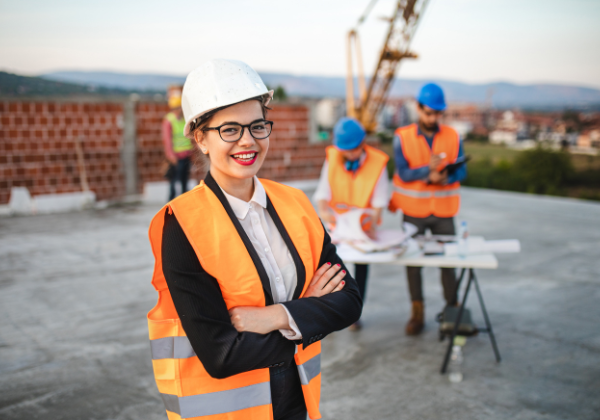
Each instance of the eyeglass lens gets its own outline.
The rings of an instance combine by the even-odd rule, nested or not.
[[[220,128],[220,132],[221,138],[225,141],[236,141],[241,139],[243,127],[240,124],[232,123],[223,126]],[[258,121],[249,126],[250,133],[254,139],[263,139],[269,136],[271,132],[271,124],[265,121]]]

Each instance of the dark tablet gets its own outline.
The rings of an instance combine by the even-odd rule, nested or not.
[[[462,165],[463,165],[471,159],[471,155],[466,155],[459,158],[454,162],[447,165],[444,168],[441,172],[447,170],[449,175],[453,173]]]

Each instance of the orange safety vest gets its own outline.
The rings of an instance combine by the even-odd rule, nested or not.
[[[446,185],[433,185],[421,180],[404,182],[396,172],[393,179],[394,189],[389,209],[394,212],[399,209],[408,216],[423,218],[432,215],[439,217],[453,217],[458,213],[460,202],[460,197],[459,193],[460,183],[456,182]],[[408,126],[396,129],[395,134],[401,138],[401,145],[403,153],[411,169],[428,165],[432,154],[446,153],[446,155],[439,167],[441,169],[446,165],[455,161],[458,157],[460,142],[459,134],[449,126],[439,125],[439,132],[435,134],[431,149],[425,138],[417,133],[417,123]]]
[[[195,251],[204,270],[217,280],[228,309],[239,306],[266,306],[263,286],[256,268],[232,221],[218,198],[202,181],[197,187],[167,204],[152,220],[149,232],[155,263],[152,283],[159,295],[157,305],[147,314],[155,379],[166,409],[169,420],[182,419],[225,420],[273,419],[269,368],[253,370],[222,379],[213,378],[206,371],[190,344],[175,308],[162,269],[161,245],[165,211],[173,212]],[[301,297],[305,292],[319,264],[324,238],[324,229],[308,198],[301,191],[270,181],[260,179],[267,194],[304,263],[306,276]],[[319,409],[321,378],[320,358],[321,344],[317,342],[305,348],[301,344],[296,347],[295,361],[298,368],[305,401],[310,419],[321,419]]]
[[[382,171],[386,166],[389,159],[388,155],[383,152],[368,145],[364,145],[364,150],[366,154],[366,158],[360,167],[355,171],[348,171],[345,167],[345,159],[340,150],[333,146],[326,147],[326,157],[328,164],[328,179],[331,191],[331,197],[329,205],[336,213],[341,214],[355,208],[365,209],[372,208],[370,201],[374,190]],[[364,215],[361,219],[361,223],[364,230],[369,230],[371,223],[371,219],[369,215]]]

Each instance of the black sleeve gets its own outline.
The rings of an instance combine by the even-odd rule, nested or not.
[[[357,321],[360,317],[363,303],[355,280],[350,274],[337,254],[335,245],[331,243],[331,239],[326,230],[319,267],[328,262],[332,264],[340,264],[347,273],[344,279],[346,283],[343,290],[317,298],[313,297],[294,300],[283,303],[290,313],[297,325],[302,335],[302,341],[305,347],[324,338],[331,333],[345,328]]]
[[[193,248],[189,242],[175,216],[165,212],[165,222],[163,230],[162,255],[163,272],[176,309],[192,347],[208,373],[214,378],[223,378],[255,369],[269,367],[283,362],[287,363],[293,359],[296,344],[282,336],[278,330],[265,335],[248,332],[239,333],[233,326],[217,280],[204,271]]]

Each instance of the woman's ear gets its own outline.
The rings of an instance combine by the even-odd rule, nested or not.
[[[200,149],[203,154],[208,155],[208,150],[206,146],[206,142],[204,134],[201,130],[196,130],[194,133],[194,139],[198,145]]]

